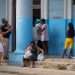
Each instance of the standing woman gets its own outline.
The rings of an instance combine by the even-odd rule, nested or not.
[[[74,28],[72,23],[69,23],[67,29],[66,33],[66,37],[64,49],[63,58],[66,54],[67,55],[69,59],[70,58],[73,56],[73,52],[72,48],[73,50],[74,40]],[[67,53],[68,52],[70,53]]]
[[[2,20],[1,32],[4,39],[3,43],[4,49],[4,55],[6,56],[4,56],[7,60],[8,58],[8,54],[9,50],[8,52],[9,48],[9,38],[12,31],[12,27],[13,26],[9,25],[8,21],[4,18]]]

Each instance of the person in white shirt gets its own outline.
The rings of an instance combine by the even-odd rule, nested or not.
[[[40,42],[40,37],[38,33],[38,29],[40,25],[40,19],[36,19],[35,24],[35,26],[33,26],[33,40],[37,43],[38,47],[40,43],[39,40]]]
[[[44,50],[45,52],[44,51],[45,55],[47,53],[48,45],[48,28],[46,22],[45,24],[45,19],[41,19],[40,23],[36,25],[38,38],[40,40],[41,46]]]

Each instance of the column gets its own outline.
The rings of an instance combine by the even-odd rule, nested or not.
[[[16,48],[18,49],[22,49],[19,51],[22,51],[24,49],[28,42],[30,42],[32,39],[32,0],[17,0],[16,3]]]
[[[29,44],[32,40],[32,0],[16,0],[16,50],[14,52],[10,53],[9,59],[9,63],[12,64],[22,64],[23,54],[24,56],[25,49]]]

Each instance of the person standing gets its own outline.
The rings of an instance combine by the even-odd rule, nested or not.
[[[63,59],[66,55],[69,59],[70,58],[73,56],[73,51],[74,39],[74,28],[72,23],[69,23],[67,27],[66,36],[64,48]]]
[[[5,58],[8,58],[8,52],[9,40],[8,42],[12,29],[12,28],[8,23],[8,22],[4,17],[2,20],[1,33],[4,39],[3,44],[4,48],[4,52]]]
[[[42,50],[43,49],[45,54],[49,53],[48,52],[47,49],[48,51],[48,29],[47,25],[45,21],[45,19],[41,19],[40,24],[38,26],[37,33],[39,37],[41,45]]]

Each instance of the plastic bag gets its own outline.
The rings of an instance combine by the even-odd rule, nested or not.
[[[45,54],[42,53],[38,54],[37,60],[39,61],[43,61],[44,59],[44,55]]]

